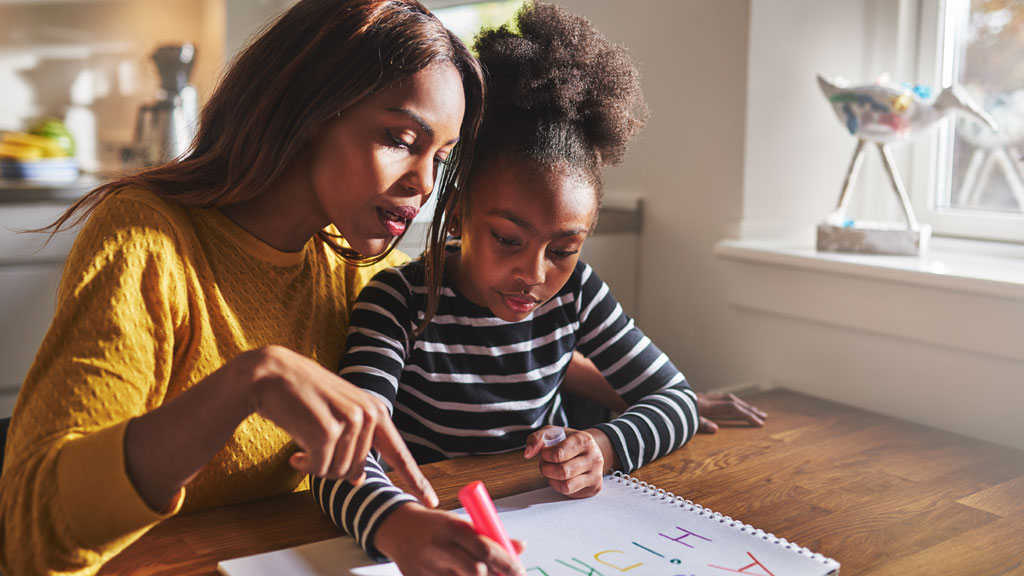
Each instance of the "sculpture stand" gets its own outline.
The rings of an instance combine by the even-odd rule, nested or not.
[[[925,247],[930,236],[930,226],[919,224],[915,216],[908,196],[898,175],[890,152],[886,144],[877,144],[891,184],[898,197],[905,219],[905,224],[848,220],[846,214],[850,198],[864,155],[865,139],[859,140],[847,172],[837,207],[817,228],[817,250],[824,251],[880,254],[918,255]]]
[[[817,247],[819,251],[875,254],[906,255],[917,256],[925,249],[932,227],[925,225],[916,231],[886,223],[872,222],[856,222],[850,226],[837,226],[824,222],[817,225]]]

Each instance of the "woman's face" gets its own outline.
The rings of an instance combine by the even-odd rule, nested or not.
[[[476,172],[467,190],[468,205],[457,228],[462,240],[461,253],[452,261],[450,270],[461,293],[475,304],[486,307],[495,315],[507,321],[521,321],[559,291],[570,277],[579,258],[579,252],[595,221],[598,206],[596,189],[583,178],[564,170],[542,171],[511,161],[498,161]]]
[[[326,220],[335,224],[351,246],[364,256],[378,255],[385,250],[393,238],[403,232],[431,192],[440,167],[458,140],[465,108],[462,80],[452,63],[435,63],[401,82],[371,95],[344,111],[322,129],[312,141],[311,151],[310,178],[315,199]]]

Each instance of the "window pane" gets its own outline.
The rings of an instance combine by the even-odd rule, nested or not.
[[[1024,3],[1020,0],[970,0],[968,13],[966,3],[957,29],[953,68],[955,76],[974,98],[998,122],[1000,130],[996,133],[973,122],[958,117],[952,139],[952,173],[945,197],[938,199],[938,208],[1019,213],[1024,211]]]
[[[468,46],[472,47],[473,39],[482,28],[490,28],[499,26],[510,20],[522,5],[525,0],[498,0],[494,1],[473,3],[432,10],[436,16]]]
[[[472,48],[474,38],[482,28],[497,27],[509,21],[523,4],[524,0],[500,0],[484,2],[471,3],[430,9],[433,13],[468,46]],[[423,252],[431,220],[436,209],[437,195],[433,193],[424,205],[409,231],[398,247],[414,257]],[[437,178],[441,177],[440,170]],[[424,4],[430,5],[429,1]]]

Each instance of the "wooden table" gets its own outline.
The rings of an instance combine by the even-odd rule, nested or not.
[[[723,427],[716,435],[699,435],[682,449],[635,472],[634,476],[840,561],[843,575],[959,575],[1024,574],[1024,452],[914,424],[784,390],[775,390],[747,397],[770,414],[764,429]],[[304,492],[172,518],[156,527],[107,565],[101,574],[215,575],[217,561],[336,537],[339,533]],[[483,479],[495,499],[546,485],[533,464],[517,454],[466,458],[426,465],[423,469],[440,496],[442,508],[457,508],[456,491],[470,480]]]

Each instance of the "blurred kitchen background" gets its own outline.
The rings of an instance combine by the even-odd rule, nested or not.
[[[201,102],[210,93],[225,63],[269,14],[289,4],[282,0],[198,0],[16,1],[0,0],[0,83],[4,95],[0,103],[0,130],[21,131],[41,116],[62,118],[75,139],[77,160],[84,171],[101,173],[121,169],[121,150],[132,143],[138,108],[160,98],[160,78],[152,56],[157,47],[168,45],[193,45],[195,50],[190,79]]]

